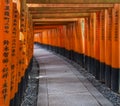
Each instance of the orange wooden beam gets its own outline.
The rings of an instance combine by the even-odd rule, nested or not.
[[[66,14],[62,13],[64,14],[36,14],[32,16],[33,19],[46,18],[73,18],[86,17],[90,16],[90,14],[88,13],[64,13]]]
[[[75,7],[79,8],[77,7],[82,8],[87,8],[85,7],[89,8],[93,8],[98,7],[96,8],[102,7],[100,8],[108,7],[112,7],[115,5],[111,4],[27,4],[28,7],[36,7],[34,8],[39,7],[49,8],[47,7],[53,8],[57,8],[55,7],[60,8],[67,8],[65,7],[69,8],[67,7],[77,8]]]

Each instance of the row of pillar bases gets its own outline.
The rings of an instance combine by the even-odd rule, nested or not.
[[[79,64],[83,67],[90,73],[98,80],[102,83],[106,85],[108,87],[113,91],[118,93],[119,91],[119,77],[120,69],[116,69],[111,67],[112,66],[109,66],[104,63],[102,63],[99,61],[90,57],[86,56],[82,54],[80,54],[71,50],[66,50],[68,49],[53,46],[45,45],[39,43],[35,43],[37,44],[44,48],[49,49],[47,50],[51,50],[59,54],[64,56],[69,59]]]

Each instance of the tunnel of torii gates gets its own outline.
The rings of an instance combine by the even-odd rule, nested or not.
[[[15,99],[19,103],[27,85],[27,80],[29,69],[30,71],[32,67],[33,57],[33,44],[35,43],[60,54],[74,61],[84,67],[88,71],[95,76],[95,78],[102,82],[112,90],[120,94],[120,4],[120,0],[0,0],[0,61],[0,106],[9,106],[11,101]]]

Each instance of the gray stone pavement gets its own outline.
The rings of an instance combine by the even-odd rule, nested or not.
[[[82,75],[78,72],[76,68],[75,68],[70,64],[63,59],[48,51],[37,46],[35,46],[34,53],[34,55],[39,63],[40,67],[40,73],[38,77],[39,79],[39,92],[38,97],[37,106],[113,106],[111,102],[106,99],[88,80]]]

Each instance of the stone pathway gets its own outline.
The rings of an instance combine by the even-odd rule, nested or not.
[[[111,102],[106,99],[88,80],[82,75],[78,72],[76,68],[75,68],[69,63],[63,59],[58,56],[57,56],[51,52],[48,51],[39,47],[40,46],[35,46],[34,53],[34,55],[39,64],[40,68],[40,73],[38,77],[39,81],[39,86],[37,106],[113,106]]]

